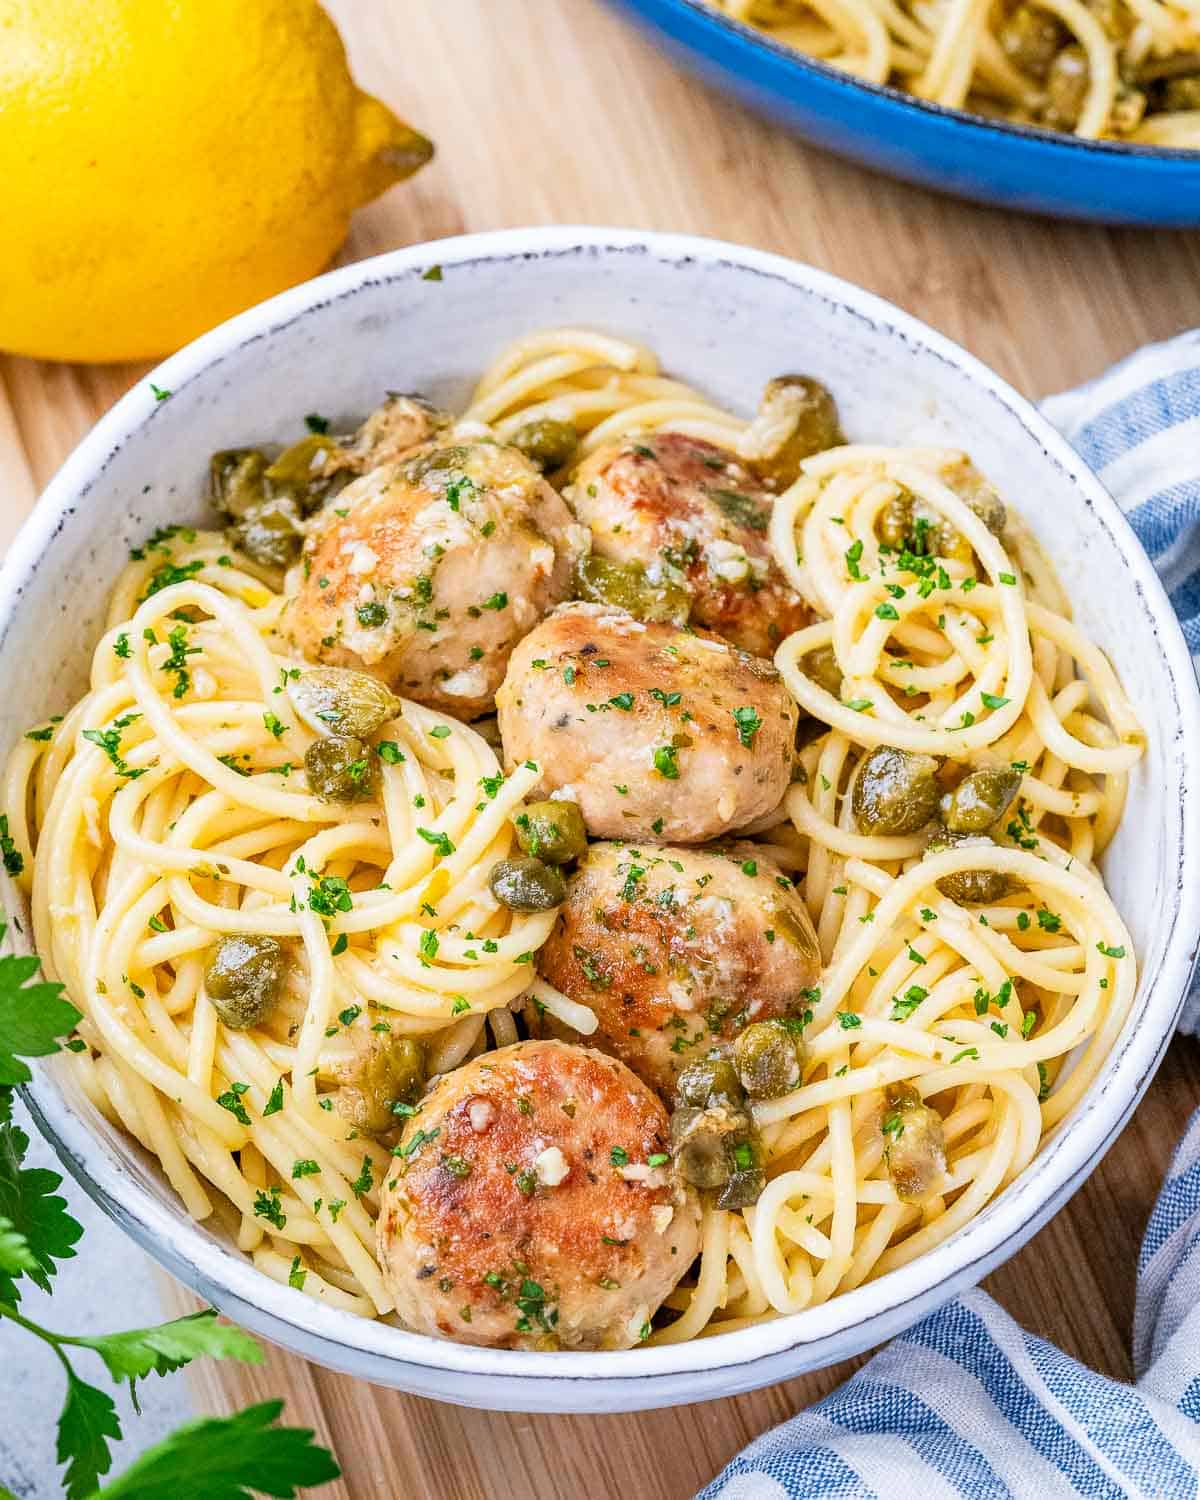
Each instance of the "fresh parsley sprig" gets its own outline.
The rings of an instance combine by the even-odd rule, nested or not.
[[[200,1356],[260,1363],[263,1356],[258,1342],[208,1309],[155,1326],[91,1336],[70,1335],[47,1328],[20,1312],[20,1282],[26,1278],[48,1293],[60,1262],[74,1257],[83,1232],[58,1191],[63,1178],[51,1170],[23,1166],[30,1139],[12,1120],[13,1085],[33,1076],[21,1057],[44,1056],[59,1050],[58,1039],[76,1027],[81,1014],[61,997],[62,985],[33,981],[40,967],[35,957],[0,956],[0,1320],[21,1328],[53,1349],[66,1375],[66,1397],[58,1420],[56,1452],[68,1500],[174,1500],[183,1493],[201,1500],[251,1500],[251,1490],[288,1500],[302,1487],[323,1484],[341,1473],[330,1452],[314,1443],[311,1430],[276,1426],[283,1402],[265,1402],[228,1418],[202,1420],[184,1426],[144,1454],[114,1484],[98,1489],[112,1465],[111,1443],[123,1435],[113,1398],[80,1376],[71,1357],[76,1349],[97,1354],[114,1383],[128,1382],[137,1409],[137,1382],[153,1374],[168,1375]],[[0,918],[0,940],[7,928]]]

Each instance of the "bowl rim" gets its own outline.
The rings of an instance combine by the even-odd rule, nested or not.
[[[735,1370],[829,1343],[828,1361],[863,1349],[921,1315],[906,1308],[974,1282],[1047,1219],[1108,1149],[1144,1091],[1171,1037],[1187,990],[1200,926],[1200,841],[1181,838],[1180,864],[1161,967],[1139,981],[1139,1020],[1072,1117],[1071,1123],[983,1213],[923,1257],[813,1309],[703,1340],[622,1351],[542,1353],[489,1349],[434,1339],[328,1307],[274,1280],[138,1183],[117,1152],[60,1094],[47,1063],[34,1063],[34,1081],[21,1089],[40,1127],[86,1191],[154,1257],[199,1291],[252,1310],[296,1341],[367,1359],[377,1380],[389,1365],[501,1380],[528,1390],[564,1382],[641,1388],[654,1405],[654,1392],[688,1375]],[[86,435],[47,487],[0,568],[0,644],[22,599],[25,583],[44,559],[66,517],[84,500],[124,442],[154,419],[156,386],[184,399],[191,380],[308,314],[373,286],[422,278],[430,269],[509,261],[526,264],[575,256],[632,256],[769,278],[829,303],[949,365],[1007,409],[1039,444],[1047,461],[1065,473],[1129,567],[1147,627],[1157,637],[1175,693],[1169,725],[1179,745],[1178,815],[1182,832],[1200,790],[1200,698],[1190,654],[1160,579],[1115,502],[1067,442],[1035,408],[979,360],[907,312],[828,273],[768,252],[694,235],[563,225],[470,234],[403,248],[335,270],[284,292],[208,332],[149,372]]]
[[[716,42],[734,40],[740,53],[766,52],[787,70],[801,77],[815,73],[821,80],[908,108],[950,125],[961,124],[976,132],[1011,137],[1043,150],[1084,151],[1103,159],[1155,160],[1170,166],[1200,168],[1200,148],[1169,147],[1087,138],[1013,121],[991,118],[965,108],[957,108],[922,99],[887,83],[880,84],[859,77],[773,39],[771,35],[717,9],[707,0],[616,0],[661,31],[661,25],[650,13],[657,6],[687,17],[691,25],[709,33]]]

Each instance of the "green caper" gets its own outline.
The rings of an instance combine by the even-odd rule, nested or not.
[[[523,913],[542,912],[559,906],[566,900],[566,882],[560,870],[535,858],[526,857],[502,860],[493,865],[489,875],[489,886],[496,899],[511,910]]]
[[[240,520],[252,506],[260,505],[267,497],[264,481],[268,460],[260,450],[250,448],[226,450],[214,453],[210,460],[210,497],[215,507],[234,520]]]
[[[238,521],[225,531],[231,545],[240,550],[261,567],[273,570],[286,569],[298,558],[303,541],[302,518],[296,502],[288,496],[276,496],[248,506]]]
[[[339,667],[316,667],[303,669],[298,677],[288,679],[288,694],[301,720],[311,729],[322,734],[332,732],[366,738],[401,713],[401,701],[382,683],[365,673]]]
[[[937,1112],[924,1104],[916,1089],[904,1082],[887,1086],[881,1128],[884,1141],[884,1158],[897,1195],[905,1202],[915,1202],[925,1198],[937,1184],[945,1170],[946,1164],[943,1122]]]
[[[510,444],[521,452],[542,472],[550,472],[564,467],[571,462],[579,443],[579,433],[572,424],[550,419],[540,419],[523,424],[511,437]]]
[[[944,877],[937,882],[937,888],[951,899],[964,904],[990,904],[1000,900],[1018,887],[1006,872],[983,868],[974,870],[968,869]],[[973,845],[983,848],[991,846],[994,842],[985,835],[957,834],[947,829],[938,828],[928,845],[928,852],[932,854],[963,845]]]
[[[376,795],[378,780],[378,766],[370,746],[358,737],[338,734],[325,736],[314,741],[305,752],[304,762],[310,790],[321,800],[327,802],[350,803],[369,800]]]
[[[757,1202],[766,1185],[765,1171],[759,1166],[750,1169],[733,1171],[725,1187],[716,1198],[716,1206],[721,1209],[741,1209],[752,1205]]]
[[[969,773],[944,802],[943,820],[948,830],[954,833],[985,833],[1005,814],[1020,788],[1022,777],[1020,772],[1008,767],[988,767]]]
[[[1042,122],[1052,128],[1066,131],[1073,130],[1079,120],[1090,82],[1090,71],[1086,54],[1081,45],[1070,45],[1058,52],[1049,68],[1046,79],[1046,91],[1047,101],[1041,112]]]
[[[1191,76],[1172,79],[1166,82],[1164,93],[1164,107],[1169,112],[1200,111],[1200,72]]]
[[[785,375],[769,380],[761,397],[757,416],[740,445],[741,455],[760,478],[778,490],[794,482],[805,458],[845,442],[835,401],[826,387],[811,377],[800,375]]]
[[[279,999],[286,972],[286,955],[282,944],[274,937],[264,935],[232,934],[222,938],[210,954],[205,968],[205,992],[223,1023],[233,1029],[246,1029],[257,1025],[264,1020]]]
[[[868,835],[893,836],[913,833],[924,827],[934,815],[938,807],[937,762],[931,757],[888,746],[881,746],[870,752],[863,761],[853,784],[852,808],[859,830]]]
[[[278,490],[291,496],[306,515],[318,508],[332,487],[332,480],[325,467],[330,456],[338,452],[338,444],[334,438],[321,434],[311,434],[284,450],[265,471],[265,478]]]
[[[832,646],[818,647],[804,655],[801,661],[801,666],[806,675],[832,696],[840,699],[843,681],[843,675]]]
[[[714,1052],[707,1057],[691,1063],[680,1072],[676,1081],[676,1091],[678,1102],[702,1109],[717,1105],[730,1109],[741,1110],[745,1101],[745,1094],[732,1059],[725,1054]]]
[[[618,563],[592,554],[580,562],[576,569],[575,594],[578,599],[622,609],[642,621],[685,624],[690,611],[691,594],[683,583],[665,574],[653,581],[641,563]]]
[[[675,1145],[675,1160],[684,1179],[698,1188],[713,1189],[723,1186],[729,1180],[730,1168],[725,1143],[725,1133],[716,1121],[710,1119],[704,1110],[689,1106],[682,1106],[674,1111],[671,1118],[672,1139]]]
[[[805,1049],[802,1034],[784,1021],[774,1019],[751,1024],[738,1037],[734,1045],[733,1058],[740,1083],[750,1097],[760,1099],[777,1098],[795,1088],[800,1082]]]
[[[1055,15],[1039,6],[1022,0],[998,29],[998,39],[1003,50],[1016,67],[1039,82],[1044,80],[1055,56],[1062,46],[1066,35],[1065,28]]]
[[[513,818],[517,841],[523,853],[555,865],[564,864],[581,856],[587,848],[586,828],[578,803],[566,800],[542,800],[528,805]]]
[[[969,459],[965,459],[946,473],[945,479],[948,486],[979,518],[990,532],[997,537],[1003,535],[1007,522],[1007,510],[996,488],[975,466]]]
[[[374,1134],[384,1133],[400,1123],[394,1105],[415,1105],[422,1095],[426,1081],[426,1059],[421,1043],[411,1038],[395,1037],[389,1034],[355,1030],[355,1052],[334,1071],[342,1083],[334,1097],[334,1107],[341,1116],[356,1128]]]

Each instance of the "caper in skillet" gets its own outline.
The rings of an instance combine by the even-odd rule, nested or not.
[[[1057,16],[1040,6],[1022,1],[1011,12],[998,29],[997,37],[1004,52],[1018,69],[1039,81],[1044,80],[1053,59],[1064,43],[1067,33]]]
[[[369,746],[359,737],[337,734],[316,739],[306,750],[304,761],[310,789],[321,801],[347,803],[369,800],[377,793],[378,766]]]
[[[523,424],[511,437],[510,446],[517,448],[542,472],[549,472],[565,467],[573,458],[579,443],[579,433],[572,424],[550,419],[540,419]]]
[[[937,888],[951,899],[964,904],[988,904],[997,902],[1017,888],[1016,882],[1005,872],[984,868],[959,871],[938,880]],[[985,835],[960,834],[938,827],[926,848],[930,855],[963,845],[974,845],[985,849],[995,842]]]
[[[815,379],[802,375],[783,375],[769,381],[760,400],[758,415],[745,435],[740,448],[741,454],[757,475],[778,490],[795,482],[804,458],[844,443],[836,403],[827,388]]]
[[[504,859],[493,865],[489,875],[489,886],[496,899],[513,911],[524,913],[547,911],[561,905],[566,900],[566,883],[560,870],[534,857]]]
[[[576,570],[575,595],[586,602],[608,605],[625,611],[642,621],[682,624],[688,619],[691,603],[691,594],[683,583],[666,575],[652,581],[642,563],[619,563],[592,554],[580,562]]]
[[[543,800],[525,806],[513,819],[517,840],[522,852],[550,864],[563,864],[581,856],[587,848],[586,826],[577,803],[565,800]]]
[[[925,826],[937,811],[939,793],[936,778],[937,763],[932,757],[882,745],[870,752],[862,762],[853,785],[852,808],[859,831],[868,835],[891,836],[913,833]]]
[[[223,1023],[233,1029],[245,1029],[257,1025],[266,1018],[278,1000],[282,990],[286,969],[286,953],[278,939],[266,935],[230,934],[220,940],[210,954],[205,969],[205,991]]]
[[[946,1163],[943,1121],[935,1110],[924,1104],[918,1091],[906,1082],[888,1085],[885,1094],[885,1105],[881,1126],[884,1142],[884,1159],[897,1195],[905,1202],[921,1201],[935,1188],[945,1171]]]
[[[672,1140],[675,1147],[675,1161],[684,1180],[699,1188],[711,1190],[723,1186],[729,1181],[730,1170],[726,1148],[726,1131],[717,1120],[698,1107],[684,1105],[676,1108],[671,1117]]]
[[[944,801],[942,817],[947,829],[954,833],[985,833],[1006,814],[1021,785],[1021,773],[1009,767],[986,767],[968,774]]]
[[[320,734],[336,733],[366,738],[401,713],[401,701],[382,683],[367,674],[340,667],[315,667],[302,670],[299,676],[288,681],[288,693],[298,715],[309,728]]]
[[[772,1019],[751,1024],[738,1037],[733,1048],[733,1059],[740,1083],[748,1095],[757,1099],[777,1098],[795,1088],[800,1082],[805,1049],[802,1034],[782,1020]]]
[[[738,1209],[753,1205],[757,1201],[766,1185],[766,1178],[762,1163],[761,1145],[755,1132],[747,1132],[741,1137],[732,1141],[729,1147],[732,1169],[728,1182],[716,1198],[716,1206],[721,1209]]]

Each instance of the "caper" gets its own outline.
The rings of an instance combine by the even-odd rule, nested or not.
[[[738,1037],[734,1045],[733,1059],[740,1083],[750,1097],[761,1099],[777,1098],[799,1085],[804,1057],[804,1043],[800,1030],[790,1028],[785,1021],[772,1019],[751,1024]]]
[[[226,450],[214,453],[210,460],[210,496],[215,507],[232,519],[240,520],[251,507],[261,504],[266,497],[264,477],[268,464],[266,456],[259,450],[250,448]]]
[[[943,802],[943,820],[948,830],[954,833],[985,833],[1005,814],[1020,788],[1022,777],[1020,772],[1008,767],[987,767],[968,774]]]
[[[359,737],[336,734],[317,739],[306,749],[304,763],[310,789],[321,801],[347,803],[369,800],[376,794],[378,778],[377,762],[369,746]]]
[[[540,419],[523,424],[511,437],[510,444],[521,452],[541,471],[548,472],[565,467],[572,460],[579,443],[579,433],[572,424],[551,419]]]
[[[1003,535],[1007,522],[1007,512],[1004,503],[995,487],[975,466],[968,458],[946,473],[945,479],[948,486],[979,518],[990,532],[997,537]]]
[[[234,1030],[256,1026],[265,1019],[279,998],[285,977],[286,957],[284,948],[277,938],[264,935],[230,934],[220,940],[209,956],[205,971],[205,991],[223,1023]]]
[[[263,568],[274,570],[286,569],[298,558],[303,541],[302,518],[296,502],[288,496],[276,496],[248,506],[239,520],[225,532],[231,545],[239,549]]]
[[[723,1053],[713,1053],[708,1057],[691,1063],[681,1071],[676,1080],[676,1091],[678,1102],[702,1109],[719,1105],[729,1109],[740,1110],[745,1103],[745,1094],[732,1059]]]
[[[744,435],[739,451],[758,476],[775,488],[782,488],[795,482],[804,458],[844,443],[836,403],[827,388],[813,378],[802,375],[784,375],[770,380],[763,391],[756,419]]]
[[[905,1082],[888,1085],[885,1094],[886,1103],[881,1125],[884,1142],[884,1158],[897,1195],[905,1202],[921,1201],[935,1187],[945,1170],[946,1164],[943,1123],[937,1112],[923,1103],[917,1090]]]
[[[971,561],[973,551],[965,536],[935,509],[903,487],[881,510],[876,529],[880,542],[896,551],[906,551],[914,556],[938,557],[966,563]],[[969,461],[964,461],[944,476],[947,485],[980,519],[993,535],[1002,535],[1007,519],[1006,509],[997,491]]]
[[[1057,53],[1049,69],[1046,79],[1047,101],[1042,111],[1042,122],[1056,129],[1073,130],[1079,120],[1090,82],[1090,71],[1085,51],[1080,45],[1069,45]]]
[[[306,510],[314,509],[329,487],[324,468],[329,457],[337,452],[338,446],[335,439],[323,434],[310,434],[284,450],[265,471],[266,478],[275,486],[293,493]]]
[[[580,562],[576,570],[575,593],[579,599],[623,609],[636,618],[644,621],[685,624],[690,611],[691,596],[685,584],[665,574],[653,581],[641,563],[618,563],[592,554]]]
[[[802,668],[808,677],[833,697],[840,699],[843,681],[843,675],[832,646],[818,647],[805,654],[801,661]]]
[[[288,680],[288,694],[299,717],[311,729],[320,734],[336,733],[366,738],[400,714],[401,702],[383,683],[364,673],[337,667],[315,667],[302,670],[299,676]]]
[[[964,904],[990,904],[998,901],[1019,887],[1006,872],[985,868],[959,871],[938,880],[936,888],[951,899]],[[985,835],[957,834],[947,829],[939,828],[929,842],[928,852],[932,854],[966,844],[984,848],[992,846],[993,841]]]
[[[356,1049],[352,1057],[335,1069],[341,1085],[334,1097],[334,1107],[341,1116],[356,1128],[379,1135],[400,1123],[393,1105],[414,1105],[419,1101],[426,1083],[426,1064],[424,1050],[419,1041],[370,1031],[354,1030]]]
[[[513,818],[518,844],[524,853],[554,865],[563,864],[580,857],[587,848],[586,828],[578,804],[568,800],[542,800],[528,805]]]
[[[1172,79],[1166,82],[1164,94],[1164,106],[1167,111],[1175,112],[1190,111],[1200,111],[1200,72],[1191,76]]]
[[[757,1202],[766,1185],[766,1173],[760,1166],[732,1173],[725,1187],[716,1198],[716,1206],[721,1209],[741,1209],[752,1205]]]
[[[882,745],[870,752],[861,764],[853,785],[852,808],[859,830],[868,835],[892,836],[915,833],[934,816],[938,806],[937,763],[932,757]]]
[[[489,886],[496,899],[511,910],[523,913],[546,911],[561,905],[566,900],[566,882],[560,870],[536,858],[525,857],[502,860],[493,865],[489,875]]]
[[[730,1168],[725,1143],[725,1132],[701,1110],[685,1106],[672,1114],[672,1139],[676,1142],[675,1159],[681,1174],[686,1181],[699,1188],[714,1189],[724,1185],[729,1180]]]
[[[1027,3],[1019,3],[1000,27],[997,34],[1001,47],[1017,68],[1040,82],[1044,79],[1055,56],[1062,46],[1066,35],[1065,29],[1055,15],[1038,5]]]

